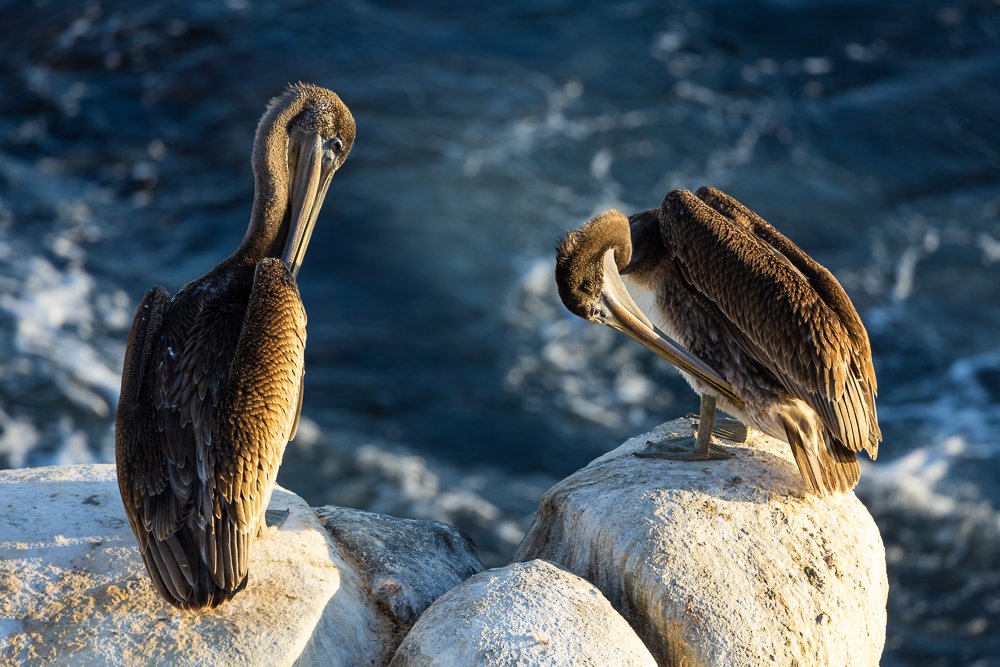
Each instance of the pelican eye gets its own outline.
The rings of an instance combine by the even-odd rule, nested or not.
[[[337,161],[337,157],[343,146],[342,140],[338,137],[325,141],[323,152],[323,160],[325,163],[332,164]]]

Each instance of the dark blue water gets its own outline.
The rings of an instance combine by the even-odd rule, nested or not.
[[[747,202],[838,275],[869,327],[880,385],[879,408],[885,440],[879,462],[865,468],[859,491],[884,531],[892,585],[886,664],[1000,664],[1000,176],[1000,6],[995,2],[698,1],[463,3],[294,2],[140,3],[54,1],[0,5],[0,466],[113,460],[111,423],[126,332],[136,300],[155,282],[173,291],[227,255],[243,236],[252,197],[249,146],[264,103],[290,81],[307,80],[335,89],[359,122],[355,149],[334,181],[299,280],[310,318],[303,428],[287,454],[280,480],[315,504],[333,502],[454,522],[472,532],[489,562],[502,562],[520,537],[543,489],[631,434],[695,408],[698,401],[674,372],[629,341],[564,312],[552,285],[552,245],[560,234],[608,206],[633,211],[657,205],[669,188],[715,184]]]

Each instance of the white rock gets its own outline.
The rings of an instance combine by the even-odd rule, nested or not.
[[[631,440],[554,486],[544,497],[534,523],[516,553],[515,560],[543,558],[556,562],[594,583],[631,624],[662,665],[878,665],[885,641],[887,585],[884,547],[873,519],[853,493],[826,498],[806,497],[787,444],[753,433],[744,447],[722,442],[738,456],[731,460],[699,463],[643,459],[632,456],[647,440],[691,433],[688,420],[676,420]]]
[[[632,629],[593,585],[550,563],[539,560],[481,572],[437,600],[420,618],[398,648],[390,667],[515,667],[604,667],[655,666],[655,661]]]
[[[201,665],[385,665],[399,641],[399,615],[379,606],[368,592],[368,572],[356,569],[357,554],[344,555],[303,500],[285,489],[276,488],[270,507],[291,510],[282,528],[254,546],[247,589],[215,610],[181,612],[162,600],[147,577],[121,504],[113,465],[96,465],[0,471],[0,510],[6,519],[0,532],[0,664]],[[428,546],[428,553],[410,552],[409,570],[435,570],[443,559]],[[435,589],[427,572],[415,587],[402,572],[398,578],[402,590],[420,589],[424,606],[432,600]],[[459,566],[444,569],[438,590],[457,582],[455,573],[473,562],[458,547]],[[377,560],[379,545],[356,535],[354,545]],[[443,541],[440,549],[458,548]],[[411,532],[429,531],[415,524]]]

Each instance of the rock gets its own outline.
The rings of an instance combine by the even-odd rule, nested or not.
[[[655,661],[635,633],[594,586],[574,575],[548,562],[538,560],[481,572],[437,600],[420,618],[400,645],[390,667],[451,667],[457,665],[472,667],[529,666],[533,667],[582,666],[600,667],[609,666],[655,665]]]
[[[434,595],[477,564],[461,540],[437,523],[409,522],[407,531],[434,536],[412,542],[427,550],[390,555],[384,581],[392,580],[409,595],[404,602],[377,603],[367,590],[376,568],[357,564],[382,559],[379,549],[399,546],[399,542],[372,535],[352,535],[345,529],[337,546],[301,497],[277,487],[270,507],[291,510],[282,528],[254,546],[248,587],[232,600],[214,610],[179,611],[162,600],[147,577],[121,504],[113,465],[96,465],[0,471],[0,507],[7,525],[0,533],[0,664],[205,665],[381,665],[389,661],[398,643],[402,620],[416,614]],[[392,523],[384,516],[366,520],[373,526]],[[365,524],[363,513],[355,513],[353,525]],[[338,515],[336,510],[323,508],[324,516]],[[454,554],[454,564],[443,554]]]
[[[363,589],[370,592],[372,604],[382,612],[392,624],[395,638],[391,645],[396,646],[425,610],[440,596],[483,569],[471,540],[449,525],[435,521],[403,519],[381,514],[329,506],[316,509],[317,515],[343,554],[361,578]]]
[[[725,443],[737,458],[699,463],[643,459],[631,456],[649,440],[692,432],[688,420],[676,420],[631,440],[556,485],[546,493],[531,529],[515,553],[514,560],[550,559],[594,583],[631,624],[661,665],[878,665],[885,638],[887,583],[884,547],[873,519],[853,493],[824,498],[806,496],[787,444],[753,432],[744,447]]]
[[[11,619],[0,638],[0,652],[20,663],[165,664],[289,664],[307,649],[314,634],[339,635],[347,662],[363,660],[377,652],[377,636],[356,630],[377,621],[360,590],[348,583],[314,514],[300,498],[282,489],[275,489],[271,507],[291,510],[283,528],[254,546],[249,586],[231,602],[209,612],[182,612],[163,602],[147,577],[121,505],[113,465],[97,465],[13,470],[0,473],[0,510],[10,518],[0,546],[0,617]]]

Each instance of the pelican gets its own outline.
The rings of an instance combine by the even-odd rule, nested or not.
[[[696,436],[649,444],[640,456],[685,460],[727,459],[732,454],[710,441],[717,406],[748,425],[789,444],[807,491],[819,495],[848,491],[855,486],[861,473],[855,452],[865,450],[875,460],[881,438],[875,404],[877,388],[867,333],[848,296],[833,275],[750,209],[718,189],[703,187],[695,194],[682,189],[668,193],[660,207],[627,217],[615,209],[599,214],[566,238],[557,248],[556,281],[563,304],[574,314],[621,331],[676,366],[702,400]],[[646,315],[631,295],[647,294],[655,304]]]
[[[295,436],[302,399],[306,315],[295,280],[332,176],[343,165],[355,138],[355,122],[349,110],[333,91],[299,82],[271,101],[258,126],[251,158],[256,188],[249,226],[241,245],[217,266],[170,297],[160,285],[147,292],[135,313],[126,348],[120,398],[116,415],[116,464],[121,498],[147,570],[157,590],[170,604],[187,609],[214,607],[230,599],[247,585],[251,546],[264,528],[264,518],[286,443]]]

